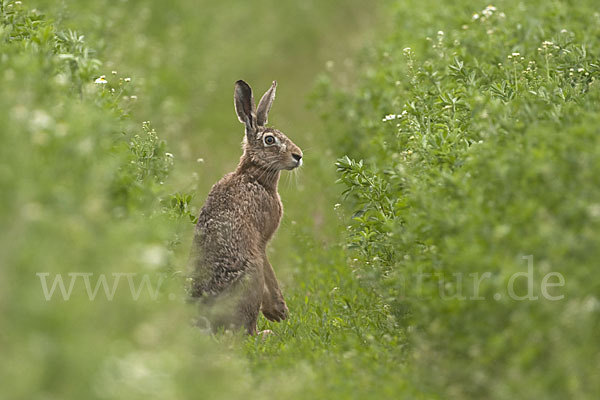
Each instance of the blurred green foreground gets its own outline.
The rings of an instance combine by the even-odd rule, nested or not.
[[[363,2],[357,0],[301,1],[76,1],[0,1],[0,399],[215,399],[254,398],[593,399],[600,390],[600,275],[597,270],[600,215],[599,56],[600,14],[594,1],[501,1],[497,4],[419,0]],[[304,150],[306,165],[296,174],[284,174],[279,186],[286,213],[268,255],[283,285],[291,316],[280,325],[260,319],[259,328],[276,332],[265,340],[228,334],[211,337],[190,325],[196,312],[184,299],[185,270],[195,216],[212,184],[238,163],[243,129],[233,111],[233,82],[245,78],[259,94],[278,79],[278,92],[269,120]],[[519,301],[505,292],[515,273],[527,272],[527,260],[533,260],[536,300],[522,300],[529,288],[522,278],[514,287]],[[545,273],[561,273],[565,283],[550,290],[559,300],[542,296],[539,284]],[[455,277],[488,276],[475,293]]]

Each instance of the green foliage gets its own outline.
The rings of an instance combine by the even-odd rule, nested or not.
[[[599,278],[594,268],[598,255],[600,145],[598,139],[599,18],[593,1],[520,2],[507,0],[483,10],[469,2],[385,1],[377,20],[361,1],[145,1],[35,1],[51,18],[16,1],[0,0],[0,255],[1,397],[16,398],[369,398],[593,398],[598,389]],[[190,325],[196,310],[185,304],[182,283],[196,213],[211,185],[237,163],[243,131],[231,108],[232,83],[241,77],[261,91],[275,78],[281,83],[270,121],[304,149],[306,163],[299,175],[284,175],[279,188],[287,211],[268,255],[280,278],[291,313],[289,321],[277,324],[261,319],[258,327],[275,331],[266,339],[226,334],[208,337]],[[531,260],[534,300],[514,300],[507,289],[515,273],[528,273]],[[52,299],[46,301],[42,284],[62,273],[67,289],[72,275],[78,273],[70,301],[64,301],[58,286]],[[358,70],[350,54],[376,25],[386,38],[364,49]],[[541,283],[549,272],[561,273],[566,283],[542,292]],[[311,82],[324,65],[328,73],[320,75],[307,112],[303,103]],[[528,295],[526,278],[514,279],[514,297]],[[100,278],[105,275],[109,287],[120,275],[120,285],[109,300]],[[132,298],[127,280],[139,289],[142,276],[151,284]],[[98,295],[90,301],[85,278]],[[327,126],[320,124],[314,114],[324,115]],[[343,189],[345,205],[336,204]]]
[[[81,153],[101,152],[110,150],[105,146],[110,146],[113,157],[112,163],[120,163],[112,191],[115,202],[124,204],[130,201],[143,202],[156,195],[160,191],[154,186],[162,185],[172,165],[172,155],[165,152],[165,143],[159,139],[148,121],[142,124],[143,134],[128,134],[131,126],[118,120],[126,120],[132,100],[130,78],[116,78],[116,72],[108,80],[103,76],[97,77],[101,62],[92,56],[96,53],[85,44],[84,37],[73,30],[57,31],[55,26],[36,10],[30,11],[17,2],[2,2],[3,53],[14,57],[3,59],[3,68],[10,84],[22,78],[15,73],[26,62],[30,70],[38,67],[39,87],[28,88],[41,93],[48,93],[46,100],[50,100],[50,93],[59,91],[65,88],[73,90],[83,102],[80,106],[91,106],[95,103],[102,108],[113,125],[103,137],[99,135],[89,136],[79,143]],[[34,111],[30,129],[41,146],[40,150],[50,154],[56,151],[56,146],[72,144],[67,136],[68,126],[56,121],[61,112],[69,112],[62,102],[49,112],[41,109]],[[22,119],[31,118],[27,115],[26,104],[17,104]],[[65,140],[49,140],[49,134],[58,126],[61,130],[54,135]],[[74,92],[70,98],[77,102]],[[74,132],[82,135],[88,132]],[[62,146],[62,152],[68,151]]]
[[[242,363],[233,360],[225,365],[205,362],[221,354],[204,336],[189,327],[190,311],[184,306],[182,289],[176,273],[181,269],[172,250],[179,230],[180,211],[169,199],[168,191],[162,186],[172,168],[173,158],[148,122],[140,126],[129,119],[124,107],[136,90],[127,79],[113,74],[108,78],[99,78],[99,63],[79,33],[63,30],[37,11],[29,10],[19,2],[2,1],[0,8],[0,79],[3,85],[0,100],[0,260],[0,344],[3,360],[0,370],[1,398],[63,397],[68,398],[160,398],[177,396],[180,385],[202,397],[235,396],[244,391]],[[238,387],[224,387],[225,377],[241,376]],[[67,292],[73,283],[70,296],[53,283],[61,276]],[[195,378],[197,373],[213,382],[209,386]]]
[[[173,164],[173,155],[165,151],[166,147],[165,141],[160,140],[148,120],[142,123],[143,134],[134,134],[127,146],[129,152],[126,162],[120,167],[113,184],[112,192],[121,204],[135,209],[148,202],[164,191],[163,186]],[[170,203],[173,208],[181,208],[178,204]],[[178,194],[173,194],[172,198],[177,200]],[[124,147],[123,143],[119,144]]]
[[[577,18],[572,18],[570,2],[522,3],[506,1],[497,9],[491,5],[471,17],[457,4],[435,12],[437,26],[421,28],[423,38],[407,37],[400,22],[394,25],[399,32],[374,51],[357,93],[333,94],[328,119],[345,122],[337,129],[350,130],[360,139],[347,152],[366,161],[355,161],[347,156],[337,161],[338,170],[355,209],[347,239],[357,258],[356,269],[364,284],[375,289],[408,331],[412,346],[410,367],[423,391],[446,398],[593,398],[600,389],[597,382],[600,316],[597,296],[600,280],[594,265],[598,257],[597,210],[600,147],[597,110],[600,103],[600,48],[597,42],[599,17],[591,2],[577,2]],[[534,300],[522,299],[528,288],[524,278],[514,274],[527,271],[529,255],[533,263]],[[543,296],[544,277],[553,272],[562,274],[566,283]],[[406,9],[399,5],[398,21],[405,19]]]
[[[369,20],[361,15],[361,1],[260,2],[130,1],[60,2],[39,0],[35,2],[49,17],[14,1],[3,1],[0,10],[0,139],[0,266],[0,346],[3,362],[0,368],[1,398],[280,398],[304,398],[310,393],[318,397],[382,396],[410,386],[401,378],[402,368],[388,368],[402,359],[402,353],[385,354],[386,346],[398,347],[403,340],[403,331],[390,328],[397,322],[379,310],[377,293],[358,286],[338,244],[339,231],[331,208],[337,197],[330,138],[323,138],[318,119],[304,109],[304,99],[314,75],[336,51],[343,56]],[[211,185],[237,162],[242,131],[231,105],[232,85],[239,77],[249,80],[258,91],[275,77],[281,83],[271,120],[304,148],[308,167],[295,176],[297,185],[286,176],[279,185],[287,213],[269,255],[283,284],[293,317],[281,324],[259,323],[276,334],[264,340],[227,335],[208,337],[190,324],[197,311],[185,303],[182,285],[195,215]],[[74,276],[72,296],[65,301],[58,285],[50,301],[45,299],[44,278],[49,291],[60,273],[67,291]],[[369,373],[347,385],[349,378],[365,371]],[[388,382],[375,391],[369,388],[381,380]],[[130,283],[140,294],[135,300],[130,293]],[[350,41],[341,46],[337,35],[342,34]],[[107,296],[115,283],[119,282],[112,298]],[[151,287],[141,285],[146,276]]]

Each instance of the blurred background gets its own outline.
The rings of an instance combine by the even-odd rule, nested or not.
[[[598,109],[600,102],[600,13],[595,0],[500,0],[496,3],[463,1],[405,0],[107,1],[0,0],[0,399],[235,399],[240,398],[595,399],[600,388],[600,277],[596,266],[600,253],[600,142]],[[279,325],[259,318],[259,328],[275,331],[267,340],[233,334],[209,335],[193,326],[197,312],[185,299],[186,267],[196,216],[211,186],[239,162],[243,132],[233,108],[233,86],[239,78],[251,83],[256,100],[277,79],[277,95],[268,120],[303,149],[306,161],[300,170],[282,174],[279,189],[286,213],[268,251],[292,314]],[[536,301],[518,301],[505,295],[513,275],[525,272],[527,256],[533,259]],[[550,291],[560,302],[542,296],[538,286],[546,273],[561,273],[566,282]],[[485,301],[472,301],[471,283],[457,278],[490,274],[476,289]],[[528,293],[528,283],[520,278],[515,292]]]
[[[254,1],[247,4],[236,1],[174,2],[137,1],[59,2],[41,0],[38,5],[51,14],[59,16],[61,26],[80,31],[103,57],[102,73],[108,75],[113,69],[139,83],[140,95],[132,113],[133,120],[151,120],[162,138],[168,139],[170,151],[178,158],[177,168],[181,168],[174,184],[189,184],[192,170],[200,175],[195,183],[203,194],[217,179],[237,165],[243,128],[237,120],[232,105],[233,83],[238,79],[249,81],[258,99],[274,79],[279,82],[271,123],[282,130],[307,151],[307,162],[318,165],[324,157],[329,157],[323,164],[331,168],[333,155],[325,156],[321,150],[332,140],[323,129],[318,113],[308,110],[308,95],[314,87],[316,76],[325,70],[326,65],[351,64],[355,62],[353,55],[367,44],[376,29],[378,3],[374,2],[367,7],[359,1]],[[302,176],[300,189],[310,181],[310,176]],[[288,188],[283,184],[283,195],[288,197]],[[314,190],[313,194],[318,196],[323,190]],[[200,158],[205,161],[200,165],[196,162]]]
[[[234,169],[239,159],[243,128],[235,116],[232,104],[233,83],[240,78],[250,83],[257,101],[274,79],[278,81],[277,99],[269,123],[284,132],[304,150],[306,163],[312,166],[293,175],[284,173],[280,190],[286,209],[286,218],[277,243],[286,249],[294,237],[286,232],[292,221],[301,223],[301,231],[309,235],[317,234],[322,241],[333,235],[331,206],[340,190],[331,184],[335,179],[334,161],[340,155],[331,147],[335,139],[324,128],[318,112],[310,107],[309,95],[314,89],[317,75],[328,69],[336,68],[344,84],[351,84],[355,55],[364,49],[377,31],[379,2],[341,1],[255,1],[247,3],[236,1],[130,1],[58,2],[40,0],[36,5],[55,17],[62,26],[81,32],[102,57],[101,73],[108,75],[114,70],[131,78],[140,92],[131,116],[134,121],[151,120],[160,137],[166,139],[176,160],[176,172],[170,175],[171,187],[195,194],[191,205],[199,208],[212,185],[226,173]],[[285,262],[285,251],[275,251],[276,263]],[[310,199],[311,209],[306,210],[307,199]]]

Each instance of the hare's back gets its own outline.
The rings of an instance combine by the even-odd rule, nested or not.
[[[213,262],[217,260],[254,258],[261,251],[257,246],[261,242],[260,221],[264,212],[260,204],[264,203],[264,195],[258,186],[230,174],[213,186],[200,213],[196,228],[197,243],[201,248],[206,258]]]
[[[246,275],[249,269],[257,268],[262,256],[261,246],[263,242],[255,214],[263,212],[256,209],[257,197],[261,197],[260,189],[242,180],[234,179],[229,175],[214,185],[200,213],[196,227],[193,253],[193,262],[197,277],[193,291],[195,296],[210,294],[218,294]]]

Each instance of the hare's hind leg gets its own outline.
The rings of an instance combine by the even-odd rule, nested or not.
[[[243,329],[250,335],[256,334],[257,328],[257,321],[262,299],[262,292],[264,285],[264,279],[262,268],[258,267],[253,263],[245,263],[243,270],[243,276],[237,282],[232,284],[221,293],[215,297],[203,299],[201,302],[201,314],[203,322],[208,321],[208,324],[213,332],[217,332],[221,329],[238,331],[237,330]]]
[[[236,313],[236,320],[240,327],[245,328],[248,334],[253,335],[257,334],[257,322],[262,300],[263,289],[264,285],[264,278],[261,266],[253,263],[252,267],[248,269],[246,275],[240,285],[240,289]]]

